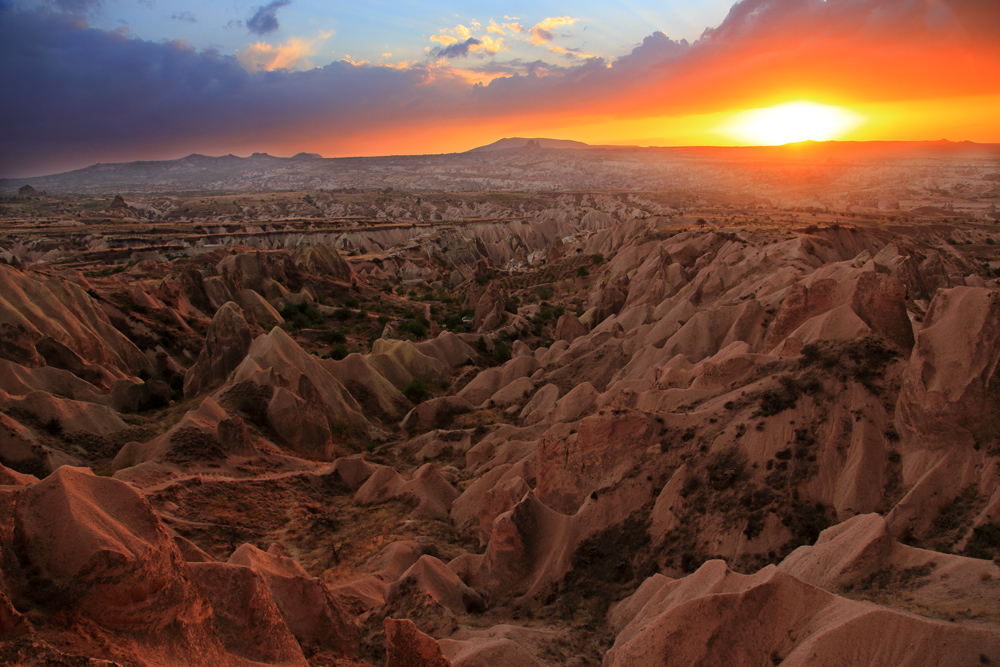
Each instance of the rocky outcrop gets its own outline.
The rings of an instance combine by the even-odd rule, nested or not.
[[[266,584],[275,603],[285,623],[300,644],[310,650],[324,647],[350,656],[357,651],[357,630],[355,621],[341,603],[335,599],[328,589],[319,579],[309,576],[294,560],[282,555],[274,548],[266,552],[245,543],[236,550],[228,560],[228,564],[246,567],[257,573]]]
[[[452,667],[452,663],[443,655],[439,646],[433,638],[419,631],[414,623],[408,619],[398,620],[386,617],[385,621],[386,647],[386,667]]]
[[[184,383],[184,394],[186,398],[196,396],[224,382],[229,375],[245,357],[249,349],[252,338],[251,331],[243,315],[242,309],[234,302],[227,302],[218,311],[213,318],[206,337],[204,346],[196,362],[186,373]]]
[[[142,369],[151,370],[151,365],[134,343],[113,326],[105,313],[80,285],[62,278],[31,272],[22,272],[6,265],[0,265],[0,281],[5,287],[0,296],[0,323],[21,330],[25,337],[39,340],[45,337],[60,345],[64,346],[85,363],[98,366],[115,376],[137,373]]]
[[[939,291],[927,312],[905,374],[897,411],[897,427],[914,445],[932,449],[944,449],[961,443],[984,442],[996,436],[995,424],[1000,414],[1000,291],[979,288],[958,287]]]
[[[725,664],[752,666],[776,660],[789,665],[835,663],[847,654],[860,661],[901,667],[915,665],[951,665],[960,662],[974,663],[983,655],[991,663],[993,654],[1000,652],[1000,635],[984,628],[954,628],[950,624],[840,598],[769,567],[751,576],[730,572],[722,561],[708,561],[694,574],[676,581],[660,575],[646,581],[635,594],[612,609],[610,618],[618,637],[604,659],[605,667],[656,665]]]
[[[510,301],[499,282],[493,280],[475,306],[475,312],[472,325],[472,330],[481,332],[493,330],[503,325],[507,318],[507,310],[510,305]]]

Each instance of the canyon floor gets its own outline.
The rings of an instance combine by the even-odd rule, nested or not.
[[[29,187],[0,204],[0,663],[29,665],[306,665],[475,666],[816,665],[953,666],[1000,665],[1000,247],[995,170],[985,169],[970,187],[924,182],[910,204],[863,197],[838,208],[705,190],[506,192],[312,190],[41,195]]]

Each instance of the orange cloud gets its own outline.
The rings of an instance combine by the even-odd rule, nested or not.
[[[485,52],[496,55],[501,50],[506,48],[504,39],[501,37],[495,40],[488,35],[486,35],[479,39],[479,44],[470,45],[470,51],[477,52]]]
[[[550,44],[547,47],[550,52],[568,55],[584,59],[599,57],[595,54],[588,54],[576,49],[569,49]]]
[[[295,69],[300,67],[309,67],[308,57],[315,54],[320,43],[331,37],[333,33],[321,33],[318,37],[308,39],[297,37],[291,37],[285,43],[276,46],[263,42],[257,42],[242,50],[236,52],[237,58],[243,67],[249,71],[272,71],[280,69]]]
[[[457,43],[459,40],[452,36],[443,34],[441,35],[433,35],[430,37],[430,41],[438,43],[446,47]]]
[[[576,23],[580,19],[567,16],[561,17],[549,17],[538,23],[530,29],[531,43],[535,45],[539,45],[544,44],[553,40],[554,36],[551,31],[557,27],[568,26]]]

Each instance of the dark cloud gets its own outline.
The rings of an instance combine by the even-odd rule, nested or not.
[[[50,4],[60,11],[72,14],[85,14],[98,7],[102,4],[102,0],[50,0]]]
[[[470,47],[480,45],[481,41],[475,38],[470,38],[465,41],[453,44],[446,47],[437,47],[431,51],[431,56],[435,58],[457,58],[468,57],[470,54]]]
[[[197,23],[196,17],[192,13],[185,11],[173,13],[170,17],[171,19],[183,22],[192,24]]]
[[[261,36],[272,33],[278,30],[280,26],[277,17],[277,10],[291,4],[291,0],[273,0],[268,4],[257,8],[253,16],[246,21],[246,26],[250,32]]]

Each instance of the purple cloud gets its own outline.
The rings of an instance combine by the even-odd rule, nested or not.
[[[278,30],[280,26],[277,18],[277,10],[291,4],[291,0],[273,0],[268,4],[257,8],[253,16],[246,21],[246,25],[251,33],[263,36],[274,32]]]

